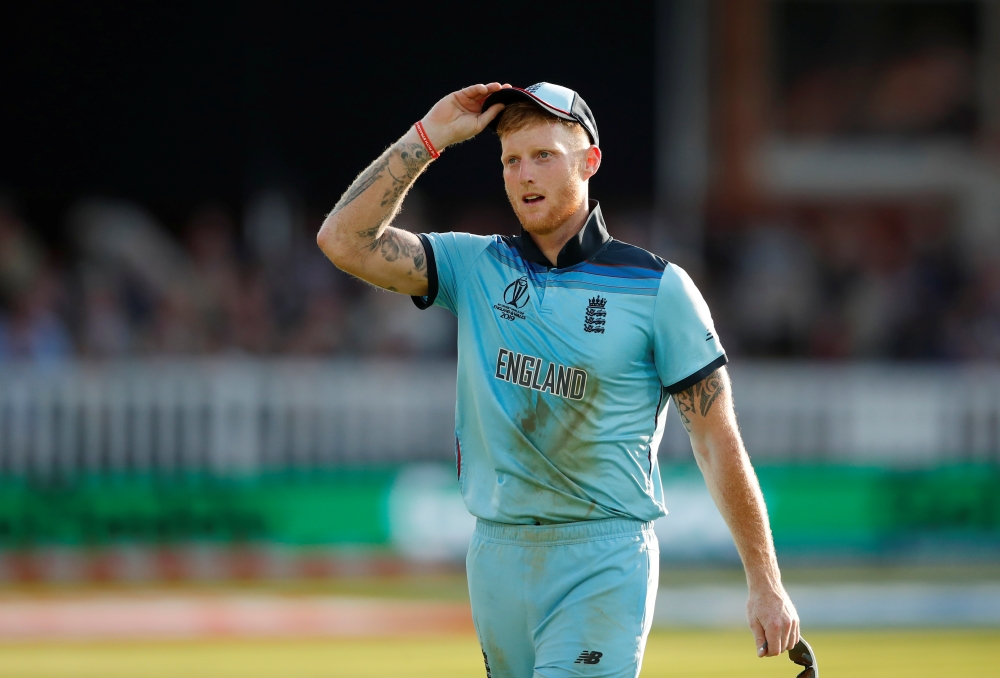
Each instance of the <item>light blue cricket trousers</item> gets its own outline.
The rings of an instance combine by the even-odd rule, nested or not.
[[[650,628],[658,582],[659,550],[652,524],[621,518],[539,526],[502,524],[479,519],[467,558],[467,573],[475,627],[483,653],[488,678],[635,678],[639,673],[646,640]]]

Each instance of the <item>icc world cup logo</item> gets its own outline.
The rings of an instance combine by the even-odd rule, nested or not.
[[[504,294],[504,302],[509,305],[518,308],[524,307],[530,299],[528,292],[528,282],[526,277],[521,277],[506,287]]]

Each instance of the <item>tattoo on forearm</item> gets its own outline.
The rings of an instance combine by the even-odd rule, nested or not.
[[[396,176],[389,168],[389,173],[393,182],[383,195],[381,203],[383,207],[387,206],[394,207],[396,203],[405,193],[430,159],[429,154],[421,143],[414,143],[406,144],[400,141],[392,149],[402,163],[404,170],[402,176]]]
[[[382,195],[381,206],[390,208],[387,216],[392,214],[398,202],[430,160],[429,154],[421,143],[408,143],[400,141],[391,147],[364,171],[358,177],[345,192],[335,206],[330,214],[336,214],[371,188],[388,174],[392,182]],[[398,175],[392,171],[389,163],[397,159],[402,165],[403,171]],[[371,233],[370,237],[374,237],[381,225]]]
[[[331,213],[336,214],[373,186],[381,178],[389,163],[389,153],[382,156],[369,166],[351,185],[336,204]]]
[[[720,370],[716,370],[708,378],[673,396],[674,404],[685,428],[690,434],[691,428],[691,416],[697,412],[702,417],[706,417],[718,398],[725,389],[725,383]]]

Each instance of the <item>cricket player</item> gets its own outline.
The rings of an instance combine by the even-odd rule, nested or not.
[[[543,82],[524,89],[494,83],[474,85],[447,95],[356,178],[327,217],[316,240],[335,266],[378,287],[412,296],[417,307],[442,306],[458,317],[458,393],[455,452],[460,490],[477,524],[466,562],[474,622],[490,678],[637,677],[651,623],[658,580],[659,554],[652,521],[666,514],[656,454],[665,419],[667,398],[673,398],[712,496],[729,527],[745,568],[749,590],[747,613],[759,656],[777,656],[799,640],[799,617],[782,584],[762,494],[737,428],[725,355],[706,303],[686,271],[652,254],[613,238],[597,202],[589,199],[588,183],[603,161],[595,118],[580,95],[564,87]],[[448,147],[473,137],[489,126],[499,135],[504,189],[522,228],[520,236],[478,236],[465,233],[415,234],[390,226],[414,180]]]

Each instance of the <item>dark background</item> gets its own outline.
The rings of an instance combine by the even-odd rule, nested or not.
[[[654,6],[651,2],[624,1],[597,16],[585,2],[544,6],[528,2],[465,4],[432,11],[431,4],[371,3],[361,8],[339,3],[220,2],[210,3],[99,2],[95,3],[7,3],[0,26],[0,78],[4,103],[0,108],[0,190],[14,196],[19,213],[45,236],[57,235],[66,206],[82,195],[128,198],[148,206],[167,224],[177,224],[205,201],[220,202],[236,212],[248,196],[265,184],[291,186],[312,210],[328,210],[352,178],[445,93],[475,82],[502,80],[522,87],[544,79],[580,90],[599,119],[606,162],[594,187],[595,195],[649,203],[651,199],[653,163]],[[493,138],[482,138],[453,149],[419,183],[437,216],[467,201],[504,202]]]

